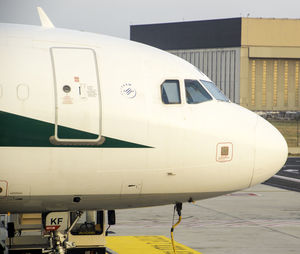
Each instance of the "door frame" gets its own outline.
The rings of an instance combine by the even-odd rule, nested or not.
[[[102,132],[102,105],[99,74],[98,64],[96,51],[92,48],[80,47],[51,47],[50,50],[51,61],[53,74],[54,87],[55,109],[55,122],[54,135],[49,138],[50,142],[55,145],[87,145],[91,146],[104,144],[105,138],[101,136]],[[67,139],[58,137],[58,92],[57,94],[58,88],[57,79],[55,66],[54,51],[56,49],[63,49],[68,50],[66,49],[90,50],[93,54],[96,75],[98,94],[99,116],[99,131],[97,139]]]

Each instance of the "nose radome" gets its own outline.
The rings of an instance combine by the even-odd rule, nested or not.
[[[265,181],[271,177],[275,174],[282,168],[285,163],[287,159],[288,153],[288,149],[287,144],[284,138],[278,130],[266,120],[258,116],[257,121],[256,128],[255,151],[255,159],[253,175],[251,186]]]

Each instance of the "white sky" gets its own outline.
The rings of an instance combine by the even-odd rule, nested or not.
[[[14,23],[40,25],[36,9],[37,5],[42,7],[56,27],[68,28],[106,34],[125,38],[129,38],[130,25],[141,24],[171,22],[238,17],[246,17],[248,14],[250,17],[279,18],[296,18],[300,19],[300,0],[196,0],[149,0],[145,1],[141,0],[0,0],[0,22],[5,23]]]

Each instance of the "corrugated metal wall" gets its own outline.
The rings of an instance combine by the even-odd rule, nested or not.
[[[249,108],[256,110],[300,110],[299,94],[300,96],[299,83],[300,59],[273,59],[251,58],[249,63],[249,79],[248,83],[250,99]]]
[[[223,48],[221,49],[208,49],[186,50],[170,50],[169,52],[182,58],[193,64],[209,77],[230,99],[232,101],[239,104],[240,102],[240,48]]]

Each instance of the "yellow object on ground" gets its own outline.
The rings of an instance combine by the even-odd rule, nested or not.
[[[110,236],[106,238],[106,246],[110,249],[119,254],[141,254],[139,253],[148,254],[173,254],[172,244],[170,239],[164,236]],[[179,254],[202,254],[186,246],[176,242],[175,241],[176,251]]]

